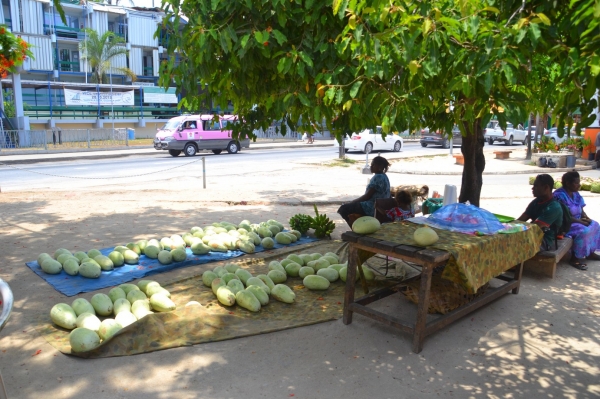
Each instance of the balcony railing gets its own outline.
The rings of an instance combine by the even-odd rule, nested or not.
[[[80,63],[76,61],[73,62],[69,61],[60,61],[59,64],[60,71],[73,72],[80,72]]]
[[[57,37],[63,38],[78,39],[83,39],[84,33],[80,29],[63,26],[57,26],[51,27],[50,25],[44,24],[44,30],[47,35],[51,34],[54,30]]]
[[[153,67],[144,67],[143,70],[143,76],[154,76],[153,73]]]

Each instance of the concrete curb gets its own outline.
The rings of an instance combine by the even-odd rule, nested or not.
[[[595,169],[591,166],[580,166],[582,167],[568,168],[539,168],[535,170],[525,170],[509,171],[487,172],[484,171],[483,175],[502,175],[523,174],[540,173],[540,171],[546,171],[549,173],[554,173],[574,171],[583,171]],[[434,171],[427,172],[423,171],[398,171],[388,170],[387,174],[388,173],[404,174],[415,175],[462,175],[462,172]]]
[[[93,160],[119,158],[151,154],[151,152],[142,152],[136,151],[142,149],[146,150],[154,148],[152,147],[142,147],[144,148],[128,149],[118,149],[118,151],[133,151],[130,153],[108,154],[105,151],[115,151],[115,149],[107,149],[87,151],[80,151],[66,152],[69,154],[74,154],[70,156],[47,158],[26,159],[8,160],[2,160],[3,156],[7,156],[32,155],[34,154],[20,154],[0,155],[0,164],[30,164],[46,162],[69,161],[80,159],[88,159]],[[244,149],[241,152],[252,150],[279,149],[304,148],[308,148],[295,143],[290,145],[262,145],[259,147],[252,147]],[[331,147],[331,144],[316,144],[316,143],[309,148],[322,147]],[[41,153],[36,153],[36,155],[45,156],[50,156],[58,154],[65,154],[65,152],[53,154]],[[169,155],[166,151],[164,153],[156,151],[156,155]],[[95,155],[76,155],[83,153],[89,154],[91,151]],[[200,152],[197,156],[202,154]]]

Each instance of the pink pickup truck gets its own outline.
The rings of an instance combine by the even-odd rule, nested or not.
[[[226,128],[228,124],[232,124],[237,121],[237,117],[233,115],[228,115],[220,116],[219,123],[213,120],[214,115],[184,115],[170,119],[164,127],[157,132],[154,142],[154,148],[157,150],[168,150],[169,154],[174,157],[179,156],[182,152],[187,156],[194,156],[199,150],[209,150],[218,155],[225,149],[231,154],[235,154],[243,148],[249,148],[249,139],[245,139],[240,141],[232,139],[232,131]]]

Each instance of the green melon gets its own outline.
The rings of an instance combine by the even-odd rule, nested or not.
[[[124,259],[123,254],[117,251],[113,251],[109,253],[108,257],[113,263],[114,267],[119,267],[124,265]]]
[[[87,252],[87,256],[92,259],[99,255],[102,255],[100,251],[96,249],[92,249]]]
[[[159,252],[158,257],[159,262],[164,265],[172,263],[172,256],[170,251],[166,250],[163,250]]]

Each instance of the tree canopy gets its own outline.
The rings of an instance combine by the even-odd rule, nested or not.
[[[161,83],[166,86],[174,80],[179,90],[188,93],[181,103],[191,110],[209,97],[223,107],[229,100],[244,121],[234,133],[251,137],[254,128],[266,128],[273,120],[284,119],[293,128],[311,131],[324,119],[337,138],[365,128],[380,125],[384,132],[414,130],[426,126],[451,133],[453,125],[458,125],[464,137],[462,147],[465,163],[460,199],[478,205],[485,162],[483,154],[483,129],[493,114],[505,127],[507,121],[518,123],[526,120],[534,105],[541,107],[542,101],[532,103],[530,99],[542,95],[554,102],[552,108],[560,128],[578,106],[586,116],[596,104],[592,97],[598,87],[600,67],[598,55],[598,19],[600,8],[598,0],[547,1],[439,0],[426,1],[340,0],[257,0],[235,1],[165,0],[166,17],[162,28],[171,33],[167,52],[179,51],[180,63],[172,58],[162,64]],[[181,26],[180,14],[190,16],[188,23]],[[537,65],[543,57],[548,57],[548,65]],[[579,126],[585,126],[592,121],[585,118]]]

